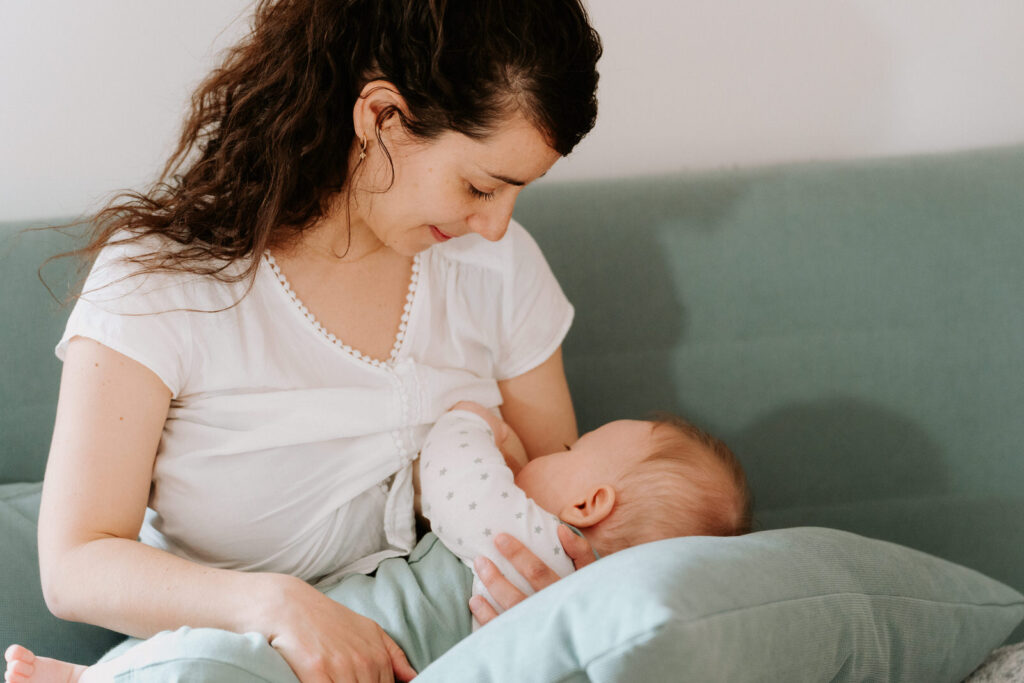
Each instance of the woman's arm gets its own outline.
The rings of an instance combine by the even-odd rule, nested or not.
[[[249,574],[205,567],[142,544],[136,540],[144,518],[158,445],[170,403],[170,391],[150,369],[90,339],[76,337],[67,346],[53,440],[45,478],[39,525],[39,547],[42,584],[47,605],[58,617],[95,624],[142,638],[184,625],[263,633],[305,682],[324,678],[319,673],[355,678],[355,671],[394,672],[405,679],[414,674],[399,649],[374,622],[352,613],[297,578],[275,574]]]
[[[480,416],[490,428],[494,436],[494,444],[501,454],[506,464],[514,477],[527,464],[528,460],[523,444],[516,433],[505,421],[490,410],[477,403],[469,401],[459,401],[451,410],[464,410]]]
[[[241,578],[231,573],[204,568],[136,542],[147,504],[157,447],[169,407],[170,392],[156,375],[140,364],[88,338],[74,338],[68,345],[62,376],[56,423],[45,479],[39,521],[39,546],[42,587],[48,606],[58,617],[101,625],[128,634],[145,637],[187,622],[185,616],[198,618],[211,626],[230,629],[239,626],[234,620],[248,611],[239,593]]]
[[[510,379],[499,381],[498,386],[503,398],[502,417],[520,438],[530,459],[540,456],[564,450],[566,445],[575,442],[578,436],[576,420],[563,365],[561,347],[559,347],[548,360],[528,372]]]

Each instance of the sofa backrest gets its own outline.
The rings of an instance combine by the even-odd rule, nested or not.
[[[26,223],[0,223],[0,328],[0,433],[0,483],[41,480],[53,426],[61,365],[54,353],[54,348],[61,335],[71,307],[61,304],[76,281],[83,264],[72,259],[61,259],[50,262],[40,273],[40,268],[49,257],[80,244],[81,231],[62,232],[32,229],[58,223],[36,222]]]
[[[581,428],[658,409],[678,412],[727,440],[747,468],[764,525],[810,524],[835,526],[910,544],[968,564],[1024,589],[1024,477],[1024,148],[887,160],[811,164],[621,180],[541,184],[524,192],[515,216],[536,237],[578,313],[563,350]],[[66,241],[53,232],[15,236],[19,226],[0,226],[0,401],[0,482],[41,478],[56,399],[59,364],[52,354],[68,310],[58,308],[36,277],[36,267]],[[53,263],[47,277],[62,296],[75,264]],[[1016,551],[979,553],[999,542],[1015,545]]]
[[[1024,149],[883,161],[811,164],[750,170],[596,182],[554,183],[526,190],[515,215],[536,237],[578,313],[564,352],[582,430],[618,417],[636,417],[656,408],[676,411],[730,440],[756,479],[761,469],[785,466],[789,474],[757,494],[764,507],[962,491],[983,494],[1017,494],[1024,484],[1024,316]],[[76,243],[53,231],[23,233],[26,224],[0,224],[0,387],[1,481],[39,479],[52,424],[60,365],[52,353],[68,313],[39,282],[37,270],[47,256]],[[66,259],[48,264],[43,276],[61,298],[81,265]],[[885,463],[885,479],[878,478],[873,463]],[[821,475],[814,482],[800,475],[809,469]]]
[[[822,163],[623,180],[542,185],[525,191],[515,216],[536,236],[578,314],[563,350],[581,429],[659,409],[676,411],[726,440],[744,463],[756,497],[756,518],[762,527],[809,525],[832,526],[909,545],[968,565],[1024,590],[1024,380],[1024,147],[901,159]],[[1012,637],[1024,638],[1024,625]]]
[[[582,429],[655,409],[675,410],[724,437],[743,457],[754,480],[771,475],[771,484],[756,491],[762,508],[939,494],[1020,495],[1024,478],[1024,148],[966,154],[879,161],[810,164],[707,174],[542,186],[525,192],[516,217],[535,235],[578,313],[564,350]]]

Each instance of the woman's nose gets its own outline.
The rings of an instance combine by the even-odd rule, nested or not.
[[[515,201],[513,197],[511,200],[495,201],[493,206],[482,208],[469,217],[467,221],[471,231],[476,233],[490,241],[498,241],[505,235],[512,216]]]

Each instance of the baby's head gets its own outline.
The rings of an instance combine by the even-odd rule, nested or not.
[[[751,497],[741,465],[726,445],[716,438],[676,416],[664,414],[650,420],[623,420],[612,422],[586,434],[565,451],[533,459],[516,476],[516,484],[544,509],[580,529],[601,556],[638,544],[672,537],[696,535],[733,536],[749,532],[751,523]]]

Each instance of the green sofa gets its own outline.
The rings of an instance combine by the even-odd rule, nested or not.
[[[755,492],[757,528],[831,527],[915,548],[979,571],[1020,591],[1024,584],[1024,147],[886,160],[818,163],[629,179],[543,184],[524,193],[515,214],[540,244],[578,315],[563,349],[581,429],[659,409],[676,411],[722,437],[742,459]],[[56,303],[36,275],[44,258],[73,244],[72,238],[55,232],[21,232],[39,223],[0,224],[0,437],[0,536],[6,548],[28,548],[1,558],[0,645],[20,641],[47,654],[84,662],[93,660],[119,636],[100,630],[47,617],[34,568],[35,515],[55,408],[60,365],[52,352],[69,310]],[[59,298],[76,281],[75,265],[65,260],[47,265],[42,273]],[[1024,626],[1016,627],[1007,642],[1024,641]]]

